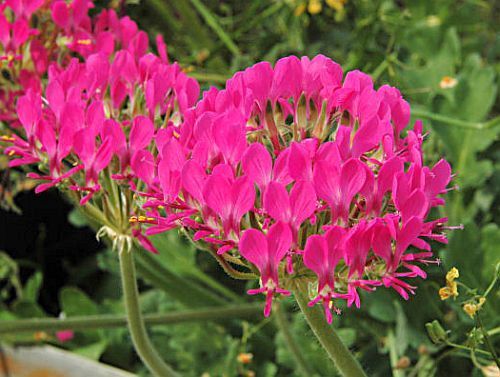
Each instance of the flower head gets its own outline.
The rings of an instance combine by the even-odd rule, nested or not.
[[[371,292],[378,286],[393,288],[406,300],[417,288],[406,280],[426,276],[423,265],[433,262],[429,240],[447,242],[442,232],[444,219],[429,220],[430,209],[445,204],[442,197],[451,178],[451,168],[444,159],[431,168],[424,165],[422,155],[422,126],[419,121],[409,130],[410,108],[397,89],[387,86],[375,89],[371,77],[358,71],[349,72],[342,83],[341,67],[321,54],[313,59],[292,57],[280,59],[273,67],[265,61],[236,74],[222,90],[209,89],[194,108],[190,109],[175,133],[162,133],[162,141],[156,140],[158,151],[157,168],[162,185],[149,184],[147,209],[156,222],[146,233],[154,233],[177,227],[183,227],[194,241],[206,244],[230,266],[233,262],[251,268],[253,264],[260,272],[261,288],[250,292],[264,292],[268,297],[265,311],[269,314],[271,298],[284,289],[277,282],[288,282],[296,276],[316,276],[319,291],[312,303],[322,302],[329,322],[332,299],[345,299],[348,305],[360,305],[359,289]],[[290,240],[279,252],[268,243],[279,234],[290,234]],[[176,149],[178,158],[166,158],[162,148]]]

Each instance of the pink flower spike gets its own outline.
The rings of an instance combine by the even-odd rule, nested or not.
[[[290,229],[287,225],[281,222],[278,222],[271,226],[267,235],[255,229],[250,229],[244,232],[239,243],[239,247],[241,255],[256,266],[259,270],[261,274],[261,284],[262,288],[248,291],[249,294],[265,293],[267,297],[264,312],[265,317],[270,316],[272,300],[275,293],[279,293],[287,295],[291,293],[283,289],[279,288],[278,273],[279,264],[284,258],[292,243],[292,237]]]

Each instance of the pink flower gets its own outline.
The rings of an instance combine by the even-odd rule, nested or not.
[[[308,238],[304,252],[304,264],[311,270],[315,272],[318,278],[318,296],[310,302],[309,306],[314,306],[317,302],[322,301],[324,307],[326,319],[328,323],[332,323],[332,316],[330,310],[330,305],[331,301],[334,296],[335,282],[334,272],[337,265],[344,255],[344,242],[345,230],[341,227],[336,226],[331,228],[323,235],[313,235]]]
[[[229,168],[224,172],[212,175],[206,180],[203,191],[203,196],[209,208],[220,218],[225,237],[233,241],[237,240],[240,232],[240,225],[241,219],[253,206],[255,199],[255,189],[247,177],[242,177],[235,179],[230,174],[226,174]]]
[[[289,150],[282,151],[277,158],[273,167],[273,161],[271,156],[265,147],[259,143],[253,143],[246,150],[242,158],[241,165],[244,172],[252,181],[256,183],[262,193],[264,192],[268,184],[272,181],[284,184],[290,183],[293,179],[289,176],[288,163]]]
[[[56,332],[56,337],[58,340],[58,341],[62,343],[67,342],[73,339],[74,337],[74,332],[71,330],[64,330]]]
[[[280,293],[288,296],[290,292],[279,287],[278,270],[280,263],[291,246],[292,238],[291,232],[288,226],[283,223],[279,222],[271,226],[267,235],[255,229],[250,229],[244,232],[239,243],[239,248],[242,256],[255,265],[259,270],[261,274],[261,288],[249,290],[249,294],[266,293],[266,303],[264,311],[264,315],[268,317],[271,311],[272,299],[275,293]]]
[[[348,222],[349,215],[348,211],[352,201],[355,196],[361,189],[365,183],[366,175],[363,165],[358,159],[350,159],[341,166],[337,166],[328,161],[319,161],[314,168],[314,180],[316,191],[319,197],[327,202],[331,209],[332,213],[332,221],[335,222],[338,218],[344,223]]]
[[[24,18],[29,20],[32,14],[36,12],[38,8],[42,6],[45,0],[6,0],[5,2],[8,7],[10,7],[18,18]]]
[[[289,195],[284,185],[277,182],[270,182],[264,194],[264,209],[274,220],[289,224],[292,231],[294,241],[297,242],[297,234],[300,227],[305,220],[313,215],[316,208],[316,196],[314,188],[311,182],[301,181],[294,185]]]

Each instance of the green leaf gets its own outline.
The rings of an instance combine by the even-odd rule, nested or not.
[[[484,226],[481,230],[481,247],[483,255],[484,260],[483,269],[483,277],[485,281],[491,280],[495,271],[495,266],[499,263],[500,259],[499,246],[500,248],[500,229],[497,224],[491,223]]]
[[[20,301],[15,302],[11,309],[13,313],[17,316],[21,318],[27,318],[46,317],[46,315],[42,308],[35,302],[31,301],[20,300]]]
[[[171,231],[162,233],[151,237],[151,240],[156,248],[159,250],[159,254],[155,256],[159,263],[181,275],[186,274],[197,274],[197,268],[195,262],[195,255],[196,251],[192,245],[184,241],[179,235],[178,231],[173,230]]]
[[[39,292],[42,285],[43,280],[43,276],[41,272],[37,271],[29,278],[23,288],[23,299],[27,301],[33,302],[37,302],[39,296]]]
[[[98,266],[102,271],[106,271],[114,275],[120,276],[120,269],[116,252],[115,252],[110,248],[102,251],[97,255],[97,262]]]
[[[485,67],[478,55],[469,55],[463,68],[457,77],[458,81],[453,102],[445,101],[438,103],[438,112],[455,117],[459,119],[474,121],[483,121],[490,112],[496,98],[497,89],[493,67]],[[461,187],[476,187],[482,184],[486,178],[490,176],[493,169],[490,161],[479,161],[477,154],[490,146],[498,134],[499,128],[481,130],[461,129],[450,125],[437,122],[433,122],[433,129],[439,134],[449,153],[454,170],[458,172],[457,181]]]
[[[477,272],[481,271],[483,264],[483,254],[481,250],[480,230],[474,222],[465,222],[463,230],[454,231],[451,236],[448,246],[442,256],[446,271],[455,266],[460,271],[460,279],[467,285],[475,287],[481,286],[481,274]]]
[[[82,347],[73,349],[72,352],[76,353],[77,354],[88,358],[94,360],[98,360],[102,354],[103,354],[107,347],[107,341],[105,340],[101,340],[101,341]]]
[[[353,346],[356,340],[357,333],[355,328],[341,328],[337,330],[337,332],[343,343],[348,347],[349,347]]]
[[[398,347],[398,351],[399,355],[404,355],[409,344],[408,323],[406,316],[399,301],[395,301],[394,305],[396,309],[396,319],[395,336],[395,340]]]
[[[87,220],[79,208],[75,208],[69,213],[68,218],[69,223],[78,228],[84,227],[88,225],[88,221]]]
[[[97,306],[83,291],[78,288],[74,287],[64,287],[60,292],[60,301],[62,309],[66,316],[70,316],[93,315],[98,314]]]
[[[389,323],[396,321],[396,314],[393,303],[393,297],[391,297],[391,293],[386,290],[377,290],[374,294],[366,295],[365,294],[364,301],[368,308],[368,312],[370,316],[382,322]]]

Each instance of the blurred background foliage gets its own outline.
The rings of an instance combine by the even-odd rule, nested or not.
[[[261,60],[273,61],[290,54],[313,56],[320,53],[333,58],[347,70],[359,69],[371,74],[378,86],[387,83],[398,87],[412,106],[414,118],[422,118],[428,135],[425,145],[428,165],[445,156],[453,165],[455,189],[448,194],[447,207],[439,214],[448,217],[450,225],[464,225],[464,229],[451,232],[449,245],[433,245],[444,264],[428,267],[429,280],[419,283],[418,294],[405,303],[395,293],[382,290],[362,298],[362,310],[343,308],[344,313],[333,322],[344,340],[353,349],[370,376],[420,377],[433,376],[499,376],[490,358],[475,349],[487,350],[483,331],[463,309],[464,301],[483,295],[492,286],[479,314],[494,347],[500,345],[500,299],[496,281],[500,256],[500,151],[497,91],[500,62],[499,2],[470,0],[225,0],[133,0],[116,2],[98,2],[98,8],[111,5],[133,18],[152,37],[162,32],[168,45],[169,55],[206,88],[221,84],[235,72]],[[117,261],[111,251],[97,242],[81,215],[53,192],[37,196],[21,192],[31,185],[4,177],[1,182],[15,182],[0,189],[3,205],[15,204],[21,213],[1,212],[0,263],[0,319],[123,313],[120,297]],[[267,320],[259,315],[247,320],[237,319],[151,327],[152,337],[170,363],[187,376],[336,376],[292,301],[282,300],[278,314]],[[139,265],[144,312],[159,313],[247,302],[245,282],[231,280],[205,252],[196,250],[175,231],[155,238],[161,253],[158,257],[142,253],[142,258],[155,258],[155,271]],[[134,354],[125,328],[88,331],[77,331],[74,339],[61,345],[78,353],[147,376]],[[444,275],[452,266],[459,269],[459,297],[441,302],[437,289],[445,284]],[[58,342],[52,333],[20,334],[1,337],[15,343]]]

